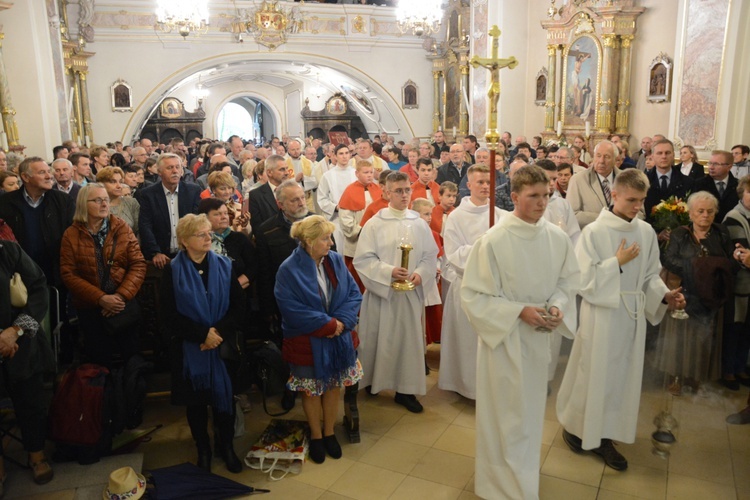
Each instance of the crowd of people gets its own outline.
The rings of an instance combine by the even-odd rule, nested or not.
[[[137,297],[148,271],[160,274],[160,320],[168,335],[173,404],[184,406],[201,467],[211,470],[208,406],[212,408],[215,450],[232,473],[243,470],[232,443],[236,405],[248,388],[237,365],[247,362],[238,346],[261,325],[267,339],[278,344],[291,371],[287,390],[299,395],[311,429],[310,459],[319,463],[343,455],[334,433],[342,386],[351,395],[362,387],[373,396],[392,390],[395,403],[416,414],[424,410],[418,397],[426,393],[426,345],[440,343],[439,387],[477,401],[477,494],[486,497],[534,498],[538,495],[539,453],[546,394],[557,369],[562,337],[575,338],[556,404],[565,442],[576,452],[596,452],[612,469],[625,470],[628,463],[612,442],[634,442],[647,337],[656,335],[654,365],[669,377],[672,394],[698,393],[715,380],[732,392],[750,385],[748,307],[750,292],[750,149],[743,145],[712,151],[705,170],[691,145],[678,149],[662,135],[641,140],[641,149],[630,156],[625,137],[614,135],[589,151],[585,138],[576,135],[570,145],[547,145],[505,132],[494,158],[471,134],[450,145],[441,130],[429,141],[397,141],[386,133],[340,145],[278,136],[260,145],[233,135],[225,141],[173,139],[166,145],[148,139],[83,148],[71,140],[53,149],[51,160],[31,155],[12,168],[0,153],[0,271],[8,282],[18,272],[29,293],[25,305],[10,307],[11,289],[4,288],[0,367],[19,419],[35,482],[52,480],[52,469],[44,454],[46,407],[37,395],[54,360],[46,334],[37,334],[48,306],[48,286],[61,291],[63,363],[78,360],[110,367],[138,353],[141,315]],[[687,223],[662,227],[657,208],[672,196],[686,203]],[[750,423],[750,408],[730,418],[735,423]],[[358,427],[357,416],[348,413],[346,426]],[[132,423],[137,426],[144,409],[135,408]],[[665,312],[685,309],[687,320]],[[490,169],[495,169],[494,199],[491,193]],[[496,226],[489,228],[489,210],[494,210]]]

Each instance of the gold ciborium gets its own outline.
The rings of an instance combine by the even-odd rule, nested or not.
[[[412,282],[407,279],[400,279],[392,282],[391,287],[398,291],[407,291],[414,290],[416,287],[413,282]],[[413,247],[410,243],[402,243],[398,246],[402,253],[401,256],[401,267],[408,269],[409,261],[409,254]]]
[[[412,239],[412,232],[413,230],[412,225],[403,221],[399,228],[399,248],[401,251],[401,260],[400,267],[407,269],[409,268],[409,253],[413,250]],[[391,286],[394,290],[401,291],[410,291],[415,289],[416,287],[412,282],[407,279],[401,279],[392,282]]]

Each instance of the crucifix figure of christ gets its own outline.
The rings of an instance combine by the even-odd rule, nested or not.
[[[495,167],[496,150],[500,136],[497,129],[497,112],[500,93],[500,85],[499,70],[507,67],[513,69],[518,65],[518,61],[513,57],[501,59],[498,54],[498,43],[501,32],[496,24],[488,31],[492,39],[491,57],[487,58],[472,57],[470,63],[474,68],[483,67],[491,72],[491,83],[487,94],[489,99],[489,112],[488,129],[485,135],[487,145],[490,150],[490,204],[494,206],[496,174]],[[494,210],[489,209],[489,224],[491,228],[494,224]]]

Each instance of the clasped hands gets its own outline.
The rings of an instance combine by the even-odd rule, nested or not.
[[[533,327],[536,328],[542,327],[551,330],[555,330],[562,322],[564,314],[557,307],[553,306],[548,311],[541,307],[527,306],[522,309],[519,317],[523,321]]]
[[[124,298],[118,294],[103,295],[99,300],[99,304],[102,308],[101,314],[105,317],[111,317],[123,311],[126,305]]]
[[[211,350],[217,348],[223,342],[223,338],[219,334],[215,327],[211,327],[204,341],[200,346],[200,351]]]
[[[325,337],[328,338],[333,338],[342,334],[345,329],[345,325],[340,321],[336,319],[336,329],[334,333],[328,336]]]
[[[735,246],[736,248],[732,256],[741,264],[746,267],[750,267],[750,249],[745,249],[739,242]]]
[[[15,328],[11,326],[0,332],[0,355],[5,358],[12,358],[16,353],[19,347],[17,343],[18,336]]]
[[[682,287],[678,287],[677,289],[671,290],[664,295],[664,299],[668,306],[668,310],[683,310],[686,306],[686,301],[682,293]]]
[[[392,277],[397,280],[403,280],[407,279],[411,282],[416,286],[421,286],[422,282],[421,276],[415,272],[410,275],[407,269],[402,267],[394,267],[392,271]]]

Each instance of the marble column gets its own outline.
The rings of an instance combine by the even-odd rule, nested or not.
[[[87,136],[88,140],[87,146],[94,142],[94,138],[91,118],[90,113],[89,101],[87,87],[87,71],[79,71],[80,79],[81,104],[83,123],[83,131],[84,141]]]
[[[621,134],[628,134],[630,101],[629,97],[630,91],[631,46],[634,35],[621,35],[620,61],[619,82],[616,121],[616,133]]]
[[[433,110],[432,126],[433,132],[437,132],[441,125],[441,109],[440,102],[441,104],[440,85],[440,79],[442,75],[442,71],[433,71],[433,96],[434,94],[433,103],[434,103]]]
[[[614,51],[618,44],[616,35],[612,34],[602,35],[603,51],[602,72],[600,98],[598,104],[599,107],[597,128],[599,133],[611,133],[612,125],[612,93],[614,73]]]
[[[557,64],[557,45],[547,45],[548,55],[548,75],[546,91],[545,114],[545,131],[552,132],[555,130],[555,94],[557,82],[556,78],[557,76],[556,68]]]
[[[445,132],[447,124],[446,125],[447,105],[447,82],[444,74],[441,72],[443,77],[442,82],[441,110],[442,116],[442,130]]]
[[[469,68],[468,63],[460,66],[461,76],[461,96],[459,97],[460,105],[459,134],[465,136],[469,134],[468,123],[469,116],[465,98],[468,94],[469,84]]]
[[[2,115],[3,128],[7,136],[8,145],[11,147],[20,145],[17,125],[14,117],[16,113],[12,102],[2,50],[2,41],[4,38],[4,34],[0,32],[0,112]]]

